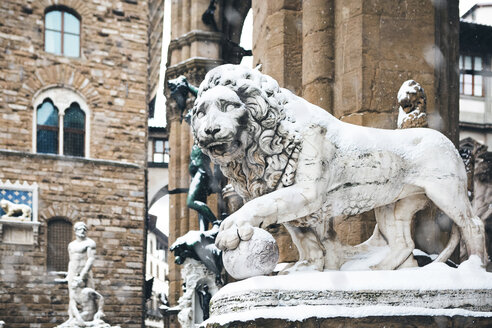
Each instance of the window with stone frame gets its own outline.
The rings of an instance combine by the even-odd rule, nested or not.
[[[63,131],[64,135],[64,149],[63,154],[66,155],[77,156],[84,157],[85,124],[85,114],[80,108],[79,103],[73,102],[70,106],[65,112],[64,119],[64,127]]]
[[[36,124],[33,144],[34,152],[40,153],[59,154],[70,156],[84,157],[88,155],[88,117],[89,111],[85,101],[78,93],[68,89],[55,87],[40,93],[34,100],[33,104],[36,109],[35,120]]]
[[[63,218],[54,218],[48,221],[47,230],[47,271],[67,271],[69,259],[68,248],[67,250],[68,245],[72,240],[72,224],[67,220]]]
[[[36,118],[37,118],[37,130],[36,134],[37,146],[36,148],[38,153],[50,153],[54,154],[58,153],[59,127],[59,120],[58,109],[54,105],[50,98],[46,98],[41,105],[38,106]]]
[[[460,74],[460,94],[463,95],[482,97],[484,96],[483,90],[484,86],[483,81],[484,61],[482,56],[466,55],[462,55],[459,60]]]
[[[46,52],[69,57],[80,57],[80,40],[81,28],[80,19],[74,11],[65,7],[55,6],[48,9],[45,14],[44,26],[45,30],[44,36],[45,50]]]

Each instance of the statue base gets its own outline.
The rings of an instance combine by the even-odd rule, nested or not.
[[[479,266],[477,258],[464,262],[458,269],[451,268],[442,263],[434,263],[422,268],[412,268],[393,271],[348,271],[302,272],[284,276],[255,277],[226,285],[213,297],[211,305],[211,317],[201,326],[214,328],[223,326],[246,327],[291,327],[292,322],[298,322],[309,327],[309,322],[316,327],[357,326],[374,327],[388,324],[393,327],[424,326],[465,326],[469,323],[475,326],[492,327],[492,275]]]

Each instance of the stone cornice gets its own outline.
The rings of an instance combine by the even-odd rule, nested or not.
[[[213,59],[202,57],[192,57],[175,65],[171,66],[166,69],[166,80],[172,78],[176,77],[191,70],[202,69],[206,69],[207,71],[211,69],[224,63],[223,59]]]
[[[43,154],[27,152],[11,150],[4,149],[0,149],[0,154],[7,156],[20,156],[30,158],[35,158],[52,160],[56,160],[70,162],[77,162],[97,164],[103,165],[123,167],[139,169],[143,169],[144,167],[137,164],[117,161],[96,159],[79,157],[68,156],[52,154]]]
[[[177,38],[170,41],[169,47],[169,51],[174,50],[198,41],[217,42],[221,42],[223,38],[223,34],[220,32],[214,32],[197,30],[193,30]]]

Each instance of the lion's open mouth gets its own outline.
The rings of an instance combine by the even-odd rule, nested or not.
[[[209,151],[213,153],[220,154],[222,154],[226,152],[229,146],[227,143],[220,143],[208,147]]]
[[[238,148],[239,144],[239,142],[217,141],[218,142],[213,142],[207,145],[206,147],[209,152],[214,156],[223,156],[229,153],[233,152]]]

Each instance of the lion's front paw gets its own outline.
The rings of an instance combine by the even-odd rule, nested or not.
[[[251,239],[253,232],[253,227],[249,224],[244,224],[239,227],[237,225],[233,225],[223,229],[221,224],[221,230],[218,234],[216,238],[215,243],[218,248],[222,250],[232,250],[238,247],[240,241],[245,241]]]

